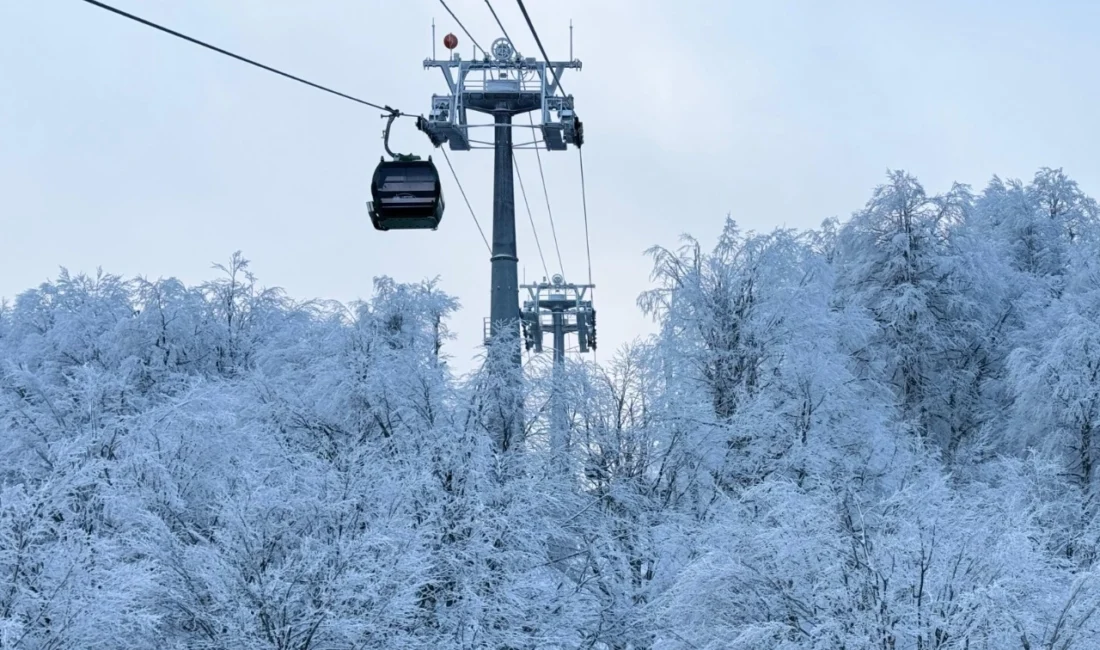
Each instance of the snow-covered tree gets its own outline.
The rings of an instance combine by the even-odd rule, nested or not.
[[[353,304],[296,300],[259,284],[238,252],[204,284],[68,273],[0,304],[0,649],[113,648],[324,650],[340,648],[674,650],[732,648],[812,648],[1085,650],[1100,644],[1097,483],[1100,414],[1100,232],[1096,204],[1060,170],[1041,169],[1029,183],[995,179],[976,197],[963,186],[930,196],[912,176],[896,171],[849,222],[829,219],[815,232],[742,233],[730,218],[712,249],[689,237],[680,249],[653,248],[654,284],[639,303],[660,325],[657,335],[632,342],[603,364],[570,362],[559,373],[537,363],[515,370],[516,339],[499,341],[470,376],[455,376],[450,366],[448,320],[459,306],[432,281],[406,285],[379,277],[369,298]],[[547,427],[551,397],[566,410]]]

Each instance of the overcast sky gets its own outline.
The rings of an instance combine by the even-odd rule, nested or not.
[[[1100,194],[1097,63],[1100,59],[1100,3],[1084,1],[934,0],[920,1],[526,0],[550,57],[568,57],[570,18],[575,23],[575,55],[585,66],[562,77],[586,126],[585,156],[593,263],[602,354],[651,329],[634,304],[648,284],[650,265],[642,251],[654,244],[672,246],[685,231],[711,245],[728,212],[746,229],[809,228],[860,208],[890,167],[915,173],[929,191],[944,191],[955,179],[981,189],[993,174],[1028,179],[1039,166],[1063,167],[1090,195]],[[450,348],[458,367],[470,366],[488,310],[489,255],[444,166],[447,213],[438,232],[374,232],[365,209],[371,174],[382,152],[379,113],[212,53],[75,0],[6,0],[0,3],[0,296],[11,297],[56,275],[59,267],[200,282],[215,276],[209,265],[242,249],[264,285],[284,287],[294,298],[324,297],[347,301],[369,296],[375,275],[411,282],[436,276],[464,305],[452,324],[460,338]],[[435,0],[109,0],[116,6],[352,95],[420,114],[445,86],[440,72],[421,65],[431,53],[431,20],[436,19],[438,40],[453,29],[467,54],[470,42]],[[576,150],[542,153],[565,274],[575,282],[587,279]],[[450,153],[484,229],[491,226],[492,152]],[[533,152],[521,152],[519,161],[549,266],[558,266]],[[483,0],[448,0],[482,46],[500,35]],[[542,268],[517,186],[520,273],[536,280]],[[536,48],[514,1],[493,1],[521,53],[536,57]],[[395,149],[431,154],[426,138],[405,121],[394,133]]]

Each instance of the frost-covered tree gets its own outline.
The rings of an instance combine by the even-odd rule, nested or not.
[[[880,500],[852,493],[839,513],[833,504],[784,482],[766,482],[730,505],[705,534],[705,551],[692,561],[654,609],[669,631],[668,648],[990,648],[1089,647],[1097,632],[1095,575],[1072,581],[1049,569],[1038,540],[1043,534],[1020,497],[1011,478],[1000,485],[955,490],[933,469],[914,475],[911,483]]]
[[[840,303],[866,309],[878,326],[863,364],[872,375],[881,377],[895,394],[901,423],[918,434],[920,439],[950,459],[962,443],[979,430],[986,410],[981,399],[983,379],[987,376],[989,360],[988,340],[1002,315],[1000,279],[984,271],[986,262],[996,260],[982,252],[977,238],[964,235],[972,198],[966,187],[957,185],[945,195],[929,196],[915,178],[903,172],[890,172],[890,182],[876,189],[866,208],[854,216],[841,233],[838,282]]]
[[[405,285],[380,277],[368,299],[352,304],[297,300],[258,284],[238,253],[205,284],[67,273],[0,305],[0,648],[334,649],[338,648],[674,650],[732,648],[812,648],[1085,650],[1100,643],[1096,492],[1100,418],[1100,240],[1095,203],[1059,170],[1042,169],[1029,183],[994,179],[978,197],[962,186],[931,196],[911,176],[896,171],[847,224],[831,218],[814,232],[741,233],[730,219],[712,249],[689,237],[680,249],[653,248],[654,286],[639,301],[660,328],[601,364],[569,362],[558,374],[537,363],[517,372],[511,364],[518,341],[503,341],[470,376],[454,376],[449,364],[447,323],[458,304],[432,281]],[[551,396],[564,400],[566,417],[546,427]]]
[[[873,324],[856,310],[833,308],[829,300],[834,275],[825,258],[815,251],[814,242],[782,230],[769,235],[742,235],[730,220],[712,254],[703,254],[696,242],[677,254],[657,248],[655,272],[663,286],[642,296],[642,306],[662,320],[657,357],[663,368],[667,403],[693,431],[684,443],[698,458],[691,464],[708,470],[715,485],[724,490],[736,490],[780,473],[802,480],[821,480],[844,464],[869,462],[873,448],[888,441],[874,438],[881,429],[881,399],[873,384],[861,383],[848,367],[848,353],[865,345]],[[697,395],[710,396],[710,414],[702,410]],[[847,441],[834,437],[844,431]]]

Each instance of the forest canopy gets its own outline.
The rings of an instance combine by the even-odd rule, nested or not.
[[[811,231],[743,232],[731,218],[713,247],[687,237],[678,246],[652,248],[652,286],[637,301],[660,324],[657,335],[632,342],[603,365],[569,363],[562,374],[530,363],[520,383],[525,417],[521,439],[504,443],[488,431],[500,399],[511,399],[485,370],[461,377],[448,366],[448,319],[459,305],[432,282],[401,284],[380,277],[368,302],[298,301],[259,284],[239,252],[204,284],[66,272],[0,307],[0,650],[101,648],[238,650],[497,649],[691,650],[900,649],[1085,650],[1100,647],[1100,466],[1100,208],[1060,170],[1043,168],[1028,182],[993,178],[980,192],[960,184],[931,195],[908,173],[892,170],[860,211]],[[555,398],[568,405],[565,419],[549,417]]]

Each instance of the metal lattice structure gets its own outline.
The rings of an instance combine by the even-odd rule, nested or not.
[[[498,38],[490,48],[492,55],[479,60],[464,60],[457,54],[446,60],[428,59],[424,63],[425,68],[437,67],[442,71],[449,90],[449,94],[433,95],[428,117],[418,124],[438,147],[446,142],[452,150],[463,151],[478,148],[493,148],[495,144],[471,138],[470,129],[491,125],[471,125],[468,120],[468,110],[496,115],[504,104],[511,114],[537,112],[536,126],[543,140],[517,144],[515,148],[531,148],[540,146],[553,151],[565,150],[568,145],[580,146],[583,142],[583,125],[576,117],[573,96],[560,94],[558,81],[565,69],[581,69],[581,61],[557,62],[539,61],[532,57],[520,57],[506,38]]]
[[[566,283],[561,275],[554,275],[552,281],[520,286],[529,292],[530,299],[523,303],[523,330],[526,349],[539,353],[543,352],[543,337],[546,332],[552,333],[554,341],[553,348],[556,361],[564,360],[566,334],[576,334],[579,353],[585,353],[596,349],[596,313],[589,295],[595,285]]]

